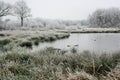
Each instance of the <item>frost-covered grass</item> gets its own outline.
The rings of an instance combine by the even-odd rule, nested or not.
[[[120,74],[116,75],[113,73],[115,75],[110,75],[110,74],[115,67],[117,66],[120,61],[120,53],[108,54],[102,54],[100,55],[88,52],[89,51],[86,51],[82,53],[77,52],[73,53],[71,49],[71,52],[69,54],[65,54],[68,52],[61,50],[52,48],[48,48],[44,50],[42,50],[38,52],[30,52],[23,48],[19,47],[20,48],[13,48],[11,51],[0,54],[0,79],[3,80],[118,80],[120,79],[119,75]]]
[[[72,33],[120,33],[120,29],[118,28],[80,28],[78,29],[71,29],[67,30],[69,29],[63,30],[56,30],[59,32]]]
[[[2,45],[3,46],[8,44],[12,42],[15,43],[16,43],[16,45],[23,47],[27,47],[31,48],[33,44],[34,45],[38,45],[40,43],[38,42],[43,42],[54,41],[58,39],[61,39],[69,37],[69,34],[65,33],[57,33],[53,31],[42,31],[34,30],[36,31],[32,30],[25,30],[27,31],[19,30],[14,30],[12,31],[1,31],[0,34],[0,45]]]
[[[111,54],[103,53],[102,54],[92,53],[88,51],[80,52],[75,49],[75,48],[68,51],[61,50],[59,49],[49,48],[35,52],[32,52],[28,49],[31,48],[31,45],[38,45],[39,42],[49,41],[53,41],[55,40],[64,38],[69,37],[69,34],[60,33],[56,33],[52,31],[49,32],[49,33],[45,31],[22,31],[18,30],[20,31],[6,31],[0,32],[0,34],[3,34],[0,37],[1,42],[0,51],[0,79],[3,80],[120,80],[119,74],[120,72],[120,67],[118,67],[120,62],[120,52]],[[22,46],[30,47],[28,48],[26,48]]]

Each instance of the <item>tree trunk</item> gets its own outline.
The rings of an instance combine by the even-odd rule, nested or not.
[[[24,20],[22,16],[21,18],[21,26],[22,28],[24,24]]]

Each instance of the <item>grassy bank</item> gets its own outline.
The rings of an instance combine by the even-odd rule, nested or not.
[[[120,33],[120,29],[118,28],[80,28],[82,29],[77,29],[63,30],[57,30],[57,32],[70,33]]]
[[[24,31],[16,30],[14,31],[1,31],[0,34],[0,46],[4,46],[9,44],[12,43],[17,45],[18,46],[31,48],[33,44],[34,45],[39,45],[40,42],[45,42],[54,41],[59,39],[68,38],[69,36],[69,34],[63,33],[57,33],[52,31],[46,32],[48,31],[36,31],[38,30],[34,31]]]
[[[87,51],[80,53],[77,51],[69,50],[71,51],[65,51],[57,49],[52,48],[48,48],[44,50],[42,50],[38,52],[32,53],[28,51],[27,51],[23,48],[15,48],[10,51],[3,54],[0,54],[0,79],[3,80],[120,80],[119,71],[117,70],[119,72],[112,72],[116,67],[120,61],[120,53],[108,54],[103,54],[99,55],[97,54],[91,53]],[[117,69],[119,69],[118,67]]]

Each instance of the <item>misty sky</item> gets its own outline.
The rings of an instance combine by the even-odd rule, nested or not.
[[[25,0],[30,8],[31,8],[31,12],[34,18],[36,17],[48,19],[56,19],[71,20],[79,20],[86,19],[89,15],[90,14],[97,9],[102,8],[116,7],[120,8],[120,0]],[[4,0],[2,1],[11,2],[9,3],[14,4],[15,1],[18,1],[16,0]]]

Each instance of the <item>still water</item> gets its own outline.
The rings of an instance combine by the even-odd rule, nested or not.
[[[33,51],[39,51],[39,50],[47,47],[51,47],[63,49],[69,49],[73,47],[76,47],[79,51],[83,52],[81,51],[85,51],[88,50],[86,51],[97,52],[106,52],[108,53],[120,51],[120,33],[92,33],[86,34],[88,33],[84,34],[78,33],[73,33],[69,35],[71,36],[70,37],[65,39],[59,40],[52,42],[50,42],[40,43],[39,46],[33,46]]]

